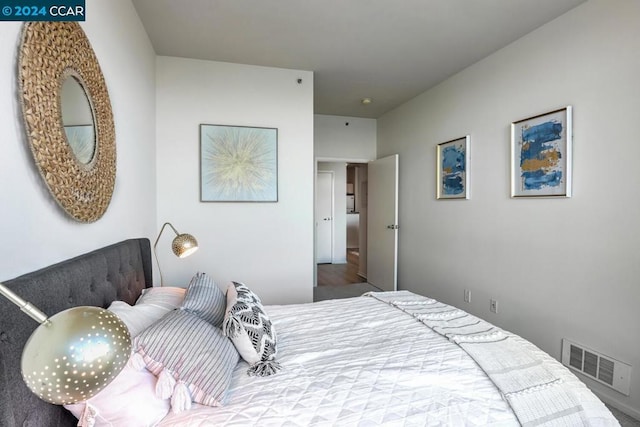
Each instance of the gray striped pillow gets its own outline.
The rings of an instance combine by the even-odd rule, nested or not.
[[[221,406],[231,379],[232,372],[239,360],[239,355],[231,341],[223,335],[220,329],[194,315],[182,310],[175,310],[134,338],[134,349],[142,356],[148,370],[157,376],[169,374],[175,379],[177,385],[186,385],[192,401],[210,406]],[[179,412],[174,405],[173,412]]]
[[[207,321],[217,327],[221,327],[225,315],[226,307],[226,298],[224,294],[209,276],[204,273],[199,272],[194,275],[189,284],[187,290],[181,309],[197,316]]]

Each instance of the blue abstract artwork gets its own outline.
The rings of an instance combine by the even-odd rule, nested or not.
[[[568,108],[512,124],[514,168],[512,182],[512,196],[530,196],[567,195],[568,183],[570,148],[570,109]]]
[[[555,141],[560,141],[563,128],[563,124],[553,121],[548,121],[537,125],[523,128],[521,137],[522,145],[520,160],[521,174],[524,190],[539,190],[546,186],[552,187],[556,187],[560,185],[563,174],[559,167],[559,163],[563,155]]]
[[[438,179],[437,198],[465,198],[468,196],[467,191],[467,163],[468,137],[458,139],[438,145]]]

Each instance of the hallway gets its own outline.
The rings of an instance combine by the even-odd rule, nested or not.
[[[318,286],[314,288],[314,302],[331,299],[347,298],[359,296],[366,292],[373,291],[380,291],[379,289],[367,283],[365,279],[357,274],[359,255],[357,249],[347,249],[347,264],[317,264]]]
[[[358,275],[359,259],[359,255],[356,249],[347,249],[347,264],[317,264],[317,286],[335,286],[366,282],[367,280]]]

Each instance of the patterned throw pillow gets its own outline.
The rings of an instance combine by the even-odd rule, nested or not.
[[[275,361],[276,351],[276,332],[262,305],[258,296],[242,283],[232,282],[227,288],[227,306],[223,326],[223,333],[229,337],[244,360],[251,365],[247,375],[264,376],[275,374],[281,367],[279,363]]]
[[[195,315],[183,310],[174,310],[133,339],[137,360],[132,362],[139,367],[143,366],[157,376],[156,395],[162,399],[171,398],[172,412],[177,413],[190,409],[192,401],[210,406],[218,406],[222,405],[233,371],[239,360],[238,353],[228,338],[224,337],[220,329]]]
[[[225,315],[226,305],[226,299],[224,294],[209,276],[204,273],[199,272],[194,275],[189,284],[182,304],[181,309],[195,315],[217,327],[221,327]]]

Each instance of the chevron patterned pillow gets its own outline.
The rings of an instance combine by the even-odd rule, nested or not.
[[[276,373],[281,367],[279,363],[275,361],[276,351],[276,332],[258,296],[242,283],[232,282],[227,288],[227,304],[223,327],[223,333],[230,338],[243,359],[250,365],[247,375],[268,376]]]

